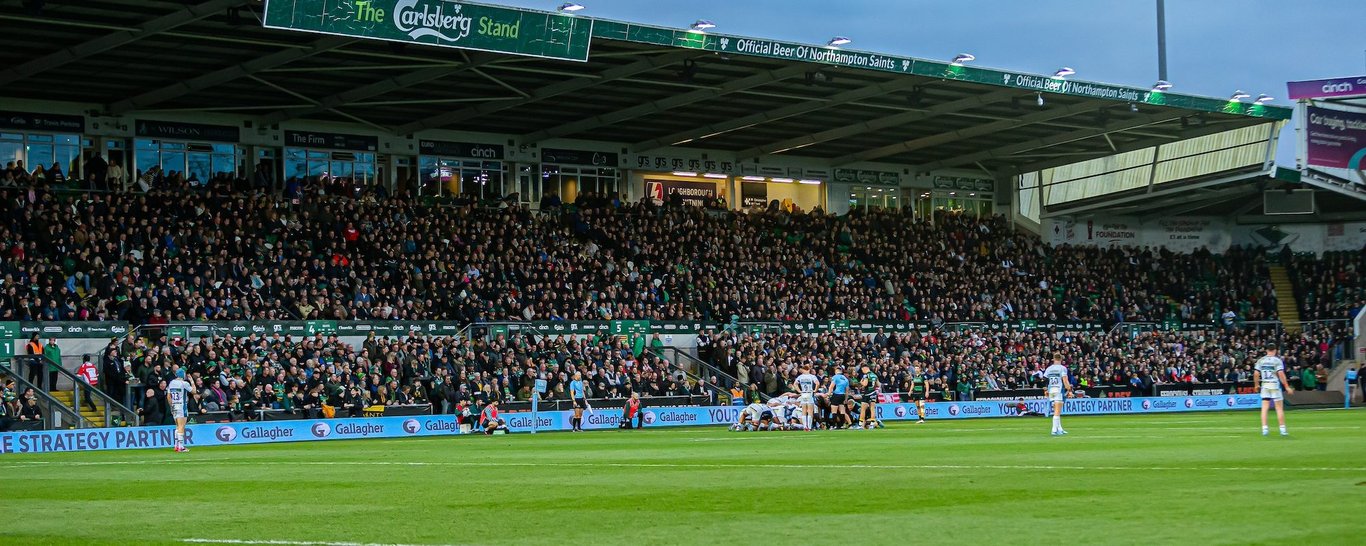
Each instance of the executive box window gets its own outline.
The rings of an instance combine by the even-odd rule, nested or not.
[[[941,211],[981,218],[991,216],[994,212],[993,193],[962,190],[935,190],[921,192],[916,202],[917,215],[923,218],[929,218],[935,212]]]
[[[425,196],[470,196],[480,199],[498,199],[505,196],[504,182],[507,177],[504,164],[499,161],[485,161],[434,156],[419,156],[419,170],[421,174],[421,183],[418,194]]]
[[[375,184],[376,175],[376,158],[374,153],[330,150],[322,150],[299,148],[285,148],[285,178],[348,178],[361,185]]]
[[[5,132],[0,134],[0,163],[7,163],[11,161],[23,161],[26,169],[31,171],[41,164],[45,170],[50,168],[53,163],[57,163],[68,177],[78,165],[77,161],[80,149],[80,136],[73,134],[61,134],[17,133]]]
[[[899,188],[891,187],[858,186],[850,189],[849,201],[851,210],[858,208],[873,210],[889,210],[893,211],[900,210],[905,204]]]
[[[586,167],[546,164],[542,168],[542,193],[557,192],[563,203],[574,203],[579,195],[588,192],[601,196],[616,196],[621,190],[619,172],[617,168]]]
[[[234,178],[242,174],[241,163],[243,155],[242,149],[234,144],[212,143],[196,143],[150,139],[136,139],[134,158],[136,162],[135,167],[140,174],[155,166],[159,167],[165,176],[170,177],[176,174],[183,174],[187,181],[203,184],[220,175]]]

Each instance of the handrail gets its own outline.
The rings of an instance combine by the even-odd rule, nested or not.
[[[661,356],[683,371],[703,382],[704,385],[711,385],[705,381],[711,377],[719,377],[719,383],[724,387],[731,387],[738,386],[749,395],[758,395],[762,401],[766,401],[771,397],[760,391],[751,392],[747,385],[741,385],[737,378],[704,361],[693,356],[687,352],[671,346],[653,348]],[[671,354],[672,358],[665,355]]]
[[[108,427],[113,425],[112,419],[116,411],[120,415],[124,424],[139,424],[138,414],[125,406],[115,398],[98,388],[93,388],[86,384],[82,378],[59,364],[52,365],[51,360],[42,355],[25,355],[13,357],[18,361],[28,361],[41,358],[46,366],[72,382],[72,409],[78,412],[84,394],[90,394],[92,399],[98,399],[100,404],[104,405],[104,423],[94,425]],[[46,385],[48,391],[55,390],[56,385]],[[48,377],[45,373],[42,381],[47,382]]]
[[[75,424],[75,428],[90,428],[98,426],[84,417],[77,411],[63,404],[48,392],[40,387],[31,383],[21,374],[17,372],[14,367],[16,362],[20,361],[22,357],[17,356],[9,362],[0,361],[0,374],[7,375],[16,381],[22,390],[33,389],[40,401],[39,405],[43,412],[44,417],[42,421],[44,429],[49,430],[63,428],[63,419],[50,419],[46,416],[51,412],[62,415]],[[45,379],[47,375],[46,369],[42,375]],[[53,417],[58,417],[54,413]]]

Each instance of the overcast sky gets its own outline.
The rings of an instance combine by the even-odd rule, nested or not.
[[[583,15],[683,28],[700,17],[717,23],[714,32],[822,44],[836,34],[855,40],[845,48],[946,60],[961,52],[974,53],[977,65],[1046,74],[1065,64],[1077,70],[1078,79],[1146,87],[1157,79],[1155,0],[823,0],[578,0],[588,8]],[[1366,74],[1366,0],[1167,0],[1168,79],[1175,84],[1174,92],[1226,97],[1237,89],[1276,96],[1275,104],[1287,106],[1285,81]],[[1287,126],[1277,156],[1280,165],[1294,166],[1293,126]],[[561,1],[519,0],[482,0],[487,2],[553,10]]]

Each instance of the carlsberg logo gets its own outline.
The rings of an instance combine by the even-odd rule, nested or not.
[[[393,20],[396,27],[414,39],[431,36],[444,41],[457,42],[469,35],[472,29],[473,19],[460,13],[463,5],[439,0],[400,0],[395,4]]]
[[[510,22],[501,22],[494,18],[499,14],[479,15],[492,8],[485,8],[481,11],[478,6],[465,6],[453,0],[396,0],[391,18],[396,28],[413,39],[432,37],[445,42],[457,43],[470,36],[472,32],[486,37],[510,39],[515,40],[519,38],[520,20],[515,18]],[[357,0],[354,16],[359,22],[383,23],[386,17],[384,11],[375,6],[376,0]],[[429,330],[436,331],[435,325],[429,325]]]

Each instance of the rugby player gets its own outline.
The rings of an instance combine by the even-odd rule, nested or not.
[[[811,373],[810,365],[803,365],[801,372],[794,384],[795,390],[799,393],[798,400],[801,413],[800,418],[803,429],[808,431],[813,429],[816,409],[816,401],[815,392],[819,384],[819,379]]]
[[[1285,375],[1283,362],[1277,355],[1278,349],[1273,345],[1267,345],[1266,354],[1255,363],[1255,368],[1261,389],[1261,415],[1262,435],[1267,436],[1269,432],[1267,421],[1269,408],[1274,404],[1278,420],[1280,435],[1288,436],[1284,412],[1282,387],[1284,384],[1284,392],[1293,394],[1294,390],[1289,385]]]
[[[174,436],[174,452],[184,452],[189,451],[185,445],[185,433],[187,418],[187,405],[193,388],[190,383],[185,380],[186,374],[184,368],[180,368],[175,371],[175,376],[169,383],[166,390],[166,395],[169,407],[176,424]]]
[[[1047,367],[1044,372],[1044,377],[1048,379],[1047,394],[1048,398],[1052,403],[1053,410],[1052,417],[1052,435],[1057,436],[1068,434],[1062,427],[1060,416],[1065,403],[1065,398],[1071,396],[1072,390],[1067,368],[1062,363],[1062,356],[1059,352],[1053,355],[1053,364]]]
[[[863,429],[871,429],[880,424],[877,418],[876,407],[880,384],[876,374],[872,372],[870,367],[865,365],[862,369],[863,375],[860,382],[861,392],[860,417],[860,424]]]
[[[912,401],[917,407],[918,423],[924,423],[926,414],[925,403],[928,393],[928,382],[926,377],[922,372],[920,367],[917,365],[912,368],[909,392]]]

